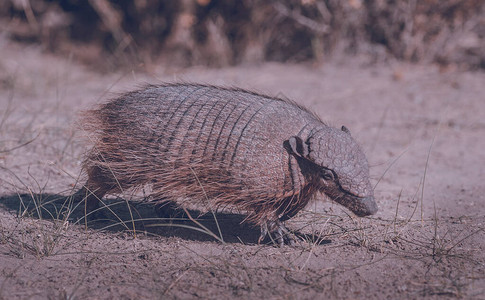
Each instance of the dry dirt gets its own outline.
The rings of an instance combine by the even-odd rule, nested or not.
[[[360,58],[325,63],[321,66],[268,64],[218,69],[195,68],[173,71],[156,65],[148,73],[132,72],[109,74],[95,73],[69,59],[42,54],[41,50],[13,44],[1,40],[0,49],[0,299],[64,299],[217,298],[316,299],[343,298],[397,299],[440,298],[485,299],[485,74],[397,63],[368,65]],[[162,82],[188,81],[241,87],[290,98],[311,108],[329,123],[338,126],[345,124],[364,148],[370,162],[376,197],[380,210],[375,216],[359,219],[340,206],[321,198],[288,222],[288,227],[304,239],[294,246],[257,245],[258,229],[239,222],[245,217],[227,212],[204,216],[196,223],[190,221],[170,223],[156,219],[150,206],[133,203],[128,207],[124,197],[108,200],[109,208],[101,219],[85,222],[82,211],[68,196],[83,179],[80,167],[83,152],[87,149],[76,126],[78,112],[110,97],[116,92],[127,91],[147,82]]]

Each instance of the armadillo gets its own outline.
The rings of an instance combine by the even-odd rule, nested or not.
[[[89,178],[78,194],[84,195],[88,207],[95,207],[103,195],[151,185],[151,198],[155,203],[171,199],[184,205],[184,201],[200,202],[212,209],[229,206],[245,213],[250,222],[261,227],[260,241],[270,233],[280,245],[288,240],[289,232],[283,223],[304,208],[315,195],[322,193],[350,210],[358,216],[366,216],[376,213],[377,207],[369,177],[369,165],[363,150],[355,141],[346,127],[336,128],[327,125],[316,115],[297,103],[236,88],[227,88],[196,84],[165,84],[147,86],[141,89],[126,93],[86,113],[84,124],[94,135],[94,147],[87,153],[83,167]]]

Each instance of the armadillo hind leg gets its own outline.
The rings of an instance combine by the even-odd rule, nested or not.
[[[81,202],[83,204],[84,214],[87,219],[94,219],[100,215],[95,216],[99,211],[99,206],[100,200],[106,192],[99,188],[93,189],[89,187],[88,182],[84,186],[73,195],[73,199],[77,202]]]
[[[75,200],[80,201],[84,201],[84,211],[86,219],[95,219],[105,217],[103,212],[100,209],[100,205],[101,199],[108,193],[117,192],[121,189],[116,185],[117,180],[112,178],[111,174],[104,172],[99,168],[94,166],[87,168],[88,180],[80,190],[74,194]]]
[[[157,201],[154,207],[154,209],[158,217],[164,219],[182,218],[186,217],[184,213],[183,209],[181,209],[179,205],[174,201],[163,199]]]
[[[274,221],[268,221],[261,226],[261,234],[258,240],[259,245],[268,235],[274,244],[278,244],[281,247],[286,244],[293,246],[295,243],[295,238],[293,233],[284,226],[283,222],[278,220]]]

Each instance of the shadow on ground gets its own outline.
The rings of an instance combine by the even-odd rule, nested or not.
[[[239,214],[220,212],[211,212],[203,213],[197,210],[187,210],[191,217],[190,219],[186,213],[176,218],[160,218],[155,212],[153,204],[144,202],[129,202],[120,198],[103,200],[103,206],[86,218],[84,207],[84,202],[76,201],[70,196],[42,193],[44,194],[19,194],[7,195],[0,197],[0,205],[11,211],[15,211],[18,216],[49,220],[68,220],[74,224],[92,229],[110,232],[133,232],[133,227],[137,232],[154,237],[179,237],[186,240],[199,241],[211,241],[222,240],[227,243],[257,244],[260,233],[260,229],[244,221],[247,216]],[[300,238],[306,240],[319,241],[318,245],[329,244],[331,240],[322,240],[316,235],[293,232]],[[268,236],[262,243],[273,243]]]

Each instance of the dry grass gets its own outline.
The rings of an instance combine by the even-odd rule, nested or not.
[[[438,204],[443,202],[432,183],[435,164],[444,163],[433,159],[433,153],[442,151],[442,141],[435,130],[447,122],[433,123],[423,143],[422,163],[413,182],[409,173],[395,175],[396,170],[402,171],[406,156],[416,155],[410,143],[395,145],[388,142],[389,126],[386,121],[393,118],[391,105],[382,121],[376,120],[377,141],[393,149],[395,154],[385,157],[388,163],[381,165],[376,180],[377,190],[387,192],[380,195],[381,212],[375,217],[358,219],[335,204],[316,202],[287,223],[299,240],[295,246],[274,247],[271,243],[257,245],[259,230],[241,222],[245,216],[221,211],[201,215],[198,210],[187,209],[185,218],[169,220],[156,217],[150,204],[136,202],[144,196],[127,191],[116,198],[105,198],[96,218],[85,218],[82,205],[69,197],[84,180],[80,174],[78,162],[84,149],[70,129],[66,129],[70,111],[58,104],[59,116],[52,113],[56,100],[42,104],[41,108],[16,103],[30,103],[12,86],[1,100],[7,105],[0,107],[0,187],[2,191],[0,202],[0,298],[7,298],[14,292],[17,298],[42,297],[74,299],[95,297],[106,298],[124,295],[128,298],[235,298],[309,298],[324,295],[329,298],[482,298],[485,292],[481,284],[485,281],[485,260],[482,253],[485,224],[483,215],[459,214],[446,215]],[[98,90],[101,94],[112,85],[112,81]],[[400,186],[405,178],[414,184]],[[375,155],[383,155],[377,146]],[[70,94],[61,90],[59,94]]]
[[[169,280],[151,295],[180,295],[180,290],[193,290],[198,295],[211,295],[211,291],[202,289],[190,279],[205,274],[220,281],[221,288],[235,289],[236,295],[247,296],[259,290],[258,285],[263,271],[273,275],[264,282],[284,280],[289,287],[299,287],[294,291],[288,291],[279,296],[294,297],[306,291],[326,291],[339,298],[343,292],[336,282],[337,278],[344,278],[357,271],[377,267],[387,261],[422,266],[422,270],[416,269],[412,271],[422,274],[424,280],[414,282],[407,295],[421,296],[442,295],[454,297],[464,297],[471,281],[468,271],[483,268],[483,263],[477,255],[477,251],[469,248],[467,241],[483,234],[483,226],[469,233],[468,227],[453,223],[454,219],[449,220],[435,216],[430,219],[399,218],[398,205],[393,219],[371,218],[359,219],[349,215],[305,211],[297,219],[290,222],[300,240],[296,246],[279,248],[269,245],[256,245],[257,231],[253,231],[255,238],[241,237],[248,228],[234,229],[235,221],[227,222],[228,215],[221,213],[194,218],[194,212],[185,211],[189,218],[168,221],[153,217],[149,207],[134,206],[133,211],[140,216],[133,219],[123,200],[105,200],[106,207],[102,210],[111,213],[110,217],[87,222],[88,228],[83,230],[82,213],[75,213],[76,207],[66,196],[63,200],[42,199],[45,194],[41,192],[18,197],[19,208],[15,223],[0,223],[0,241],[9,251],[10,256],[23,259],[33,256],[39,259],[86,253],[93,257],[92,261],[80,270],[86,277],[96,256],[102,255],[110,257],[136,253],[131,250],[119,253],[102,249],[85,251],[78,245],[93,242],[93,235],[116,240],[123,245],[125,239],[152,245],[153,249],[143,250],[141,255],[150,258],[158,251],[154,243],[165,243],[174,237],[185,251],[185,260],[190,258],[191,264],[181,260],[169,273]],[[313,264],[330,252],[349,255],[339,264],[332,263],[322,269]],[[209,246],[217,253],[208,253],[195,246],[200,243],[205,244],[215,240],[219,245]],[[69,296],[83,296],[76,291],[84,284],[80,280]],[[366,258],[359,262],[355,258],[354,251]],[[204,288],[219,289],[207,281]],[[227,282],[221,278],[231,278]]]

